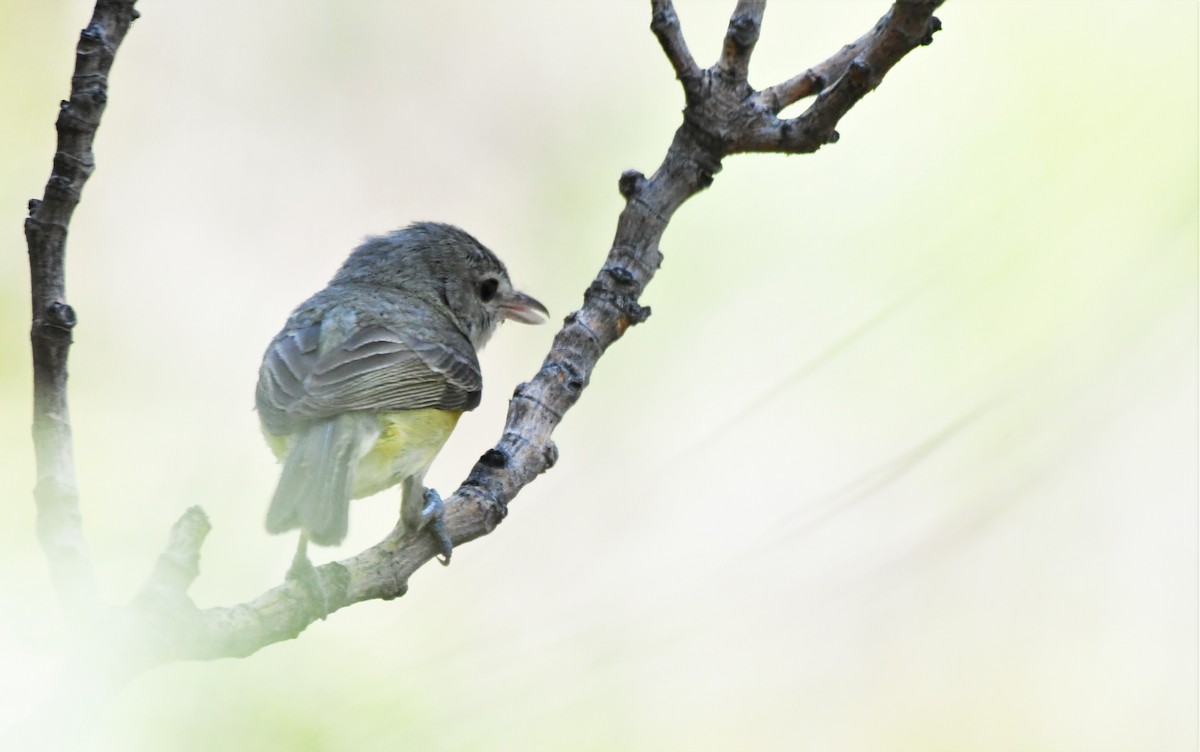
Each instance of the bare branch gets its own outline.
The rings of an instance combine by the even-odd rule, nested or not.
[[[212,527],[206,515],[200,507],[190,507],[172,527],[166,547],[159,557],[144,590],[148,592],[158,591],[181,595],[186,593],[199,574],[200,549]]]
[[[107,99],[108,74],[117,50],[136,15],[135,0],[112,0],[97,3],[91,21],[80,34],[69,100],[62,102],[56,125],[58,140],[51,174],[42,199],[30,201],[25,228],[31,270],[34,391],[34,416],[33,433],[38,477],[35,493],[38,515],[38,533],[60,598],[69,614],[79,615],[97,607],[96,587],[81,523],[67,397],[67,361],[76,314],[65,300],[64,259],[68,225],[85,183],[94,169],[92,145]]]
[[[721,58],[717,64],[716,69],[733,80],[741,82],[747,81],[750,57],[759,38],[766,0],[739,0],[731,18],[724,41]]]
[[[940,21],[930,14],[940,2],[910,2],[896,2],[890,12],[882,18],[875,28],[873,37],[839,74],[832,84],[818,95],[817,100],[803,114],[785,123],[780,130],[781,150],[793,153],[813,151],[823,143],[835,141],[837,137],[834,128],[843,115],[867,93],[875,88],[895,63],[912,49],[932,43],[932,35],[940,29]]]
[[[688,48],[683,36],[680,22],[674,8],[672,0],[652,0],[652,13],[651,28],[663,49],[666,56],[673,67],[686,92],[690,94],[698,87],[701,71]]]
[[[931,14],[939,0],[899,0],[870,33],[813,69],[757,95],[746,80],[750,57],[758,37],[766,0],[740,0],[731,18],[721,59],[708,70],[699,69],[687,48],[671,0],[652,0],[652,28],[688,94],[684,118],[662,163],[650,178],[632,169],[623,173],[617,186],[626,200],[606,260],[585,292],[582,308],[567,316],[538,372],[514,391],[501,440],[482,455],[460,487],[445,502],[445,527],[455,547],[491,532],[504,519],[509,501],[558,459],[552,433],[586,387],[599,359],[629,328],[651,315],[638,301],[663,259],[658,244],[673,214],[686,200],[712,183],[725,156],[742,151],[810,151],[833,138],[833,125],[908,51],[929,41],[938,24]],[[198,609],[185,594],[198,572],[199,550],[209,527],[201,510],[192,508],[177,522],[144,590],[124,612],[106,660],[133,670],[173,660],[249,655],[264,646],[297,636],[314,621],[359,601],[404,596],[410,575],[436,555],[435,544],[428,535],[406,536],[400,524],[379,543],[352,557],[318,567],[319,589],[290,579],[250,601],[230,607]],[[72,314],[62,299],[62,246],[68,215],[47,214],[54,177],[45,200],[28,222],[32,260],[36,238],[60,229],[58,244],[41,249],[48,271],[35,272],[35,353],[40,337],[51,344],[55,360],[40,360],[45,385],[38,409],[58,432],[41,439],[39,462],[53,482],[69,490],[66,502],[55,502],[71,514],[49,528],[82,546],[65,408],[65,362]],[[787,122],[775,116],[790,98],[802,97],[822,86],[824,90],[805,114]],[[54,163],[91,170],[90,140],[99,111],[92,109],[86,149]],[[95,31],[109,64],[120,35]],[[99,1],[98,7],[126,9],[131,20],[133,2]],[[72,580],[87,568],[84,554],[81,567],[67,567]],[[65,192],[77,201],[81,178]],[[60,144],[64,120],[75,123],[78,112],[60,118]],[[39,495],[39,506],[59,509]]]
[[[731,147],[729,153],[746,151],[804,153],[815,151],[825,144],[838,141],[835,127],[843,115],[865,95],[879,85],[886,73],[906,54],[917,47],[930,44],[941,23],[932,13],[943,0],[898,0],[867,34],[821,63],[790,80],[751,96],[750,105],[757,110],[753,125],[744,129]],[[790,120],[779,120],[775,116],[783,107],[819,89],[816,101],[802,114]]]
[[[825,85],[826,76],[818,70],[809,69],[786,81],[756,93],[755,99],[764,109],[776,115],[783,109],[801,99],[813,95]],[[834,59],[848,54],[847,61],[857,54],[857,42],[853,45],[847,45],[836,55],[829,58],[821,67],[827,66],[836,68],[840,67]]]
[[[880,36],[896,15],[893,8],[869,31],[854,42],[843,47],[824,61],[785,82],[766,88],[755,95],[755,102],[774,115],[801,99],[816,94],[846,73],[852,61],[870,47],[878,44]],[[932,34],[941,26],[936,26],[928,30],[928,37],[921,40],[921,45],[932,42]],[[912,6],[915,11],[922,3],[898,3],[898,5]],[[941,1],[926,4],[936,7],[941,4]]]
[[[681,125],[660,168],[649,178],[633,169],[622,174],[618,187],[626,200],[607,259],[584,295],[584,307],[568,315],[538,373],[514,391],[501,441],[481,457],[466,480],[446,502],[446,527],[455,547],[491,532],[506,515],[507,505],[521,489],[554,464],[558,453],[551,436],[564,415],[577,402],[602,354],[633,325],[645,321],[651,312],[637,301],[663,260],[658,244],[672,215],[688,198],[711,184],[724,156],[753,144],[765,117],[778,129],[784,125],[753,96],[730,96],[746,87],[745,80],[720,76],[721,61],[710,70],[696,72],[709,86],[693,90]],[[203,626],[183,657],[202,658],[248,654],[268,644],[295,636],[325,612],[299,584],[286,582],[247,604],[201,612]],[[437,554],[429,536],[405,538],[399,526],[386,539],[358,555],[318,569],[330,611],[364,600],[403,596],[410,575]],[[879,68],[861,70],[847,63],[836,84],[813,105],[813,117],[832,118],[829,128],[859,98],[876,85],[892,64],[936,29],[932,2],[900,2],[863,41],[861,54]],[[654,0],[655,32],[676,69],[689,62],[676,20],[659,23],[660,17],[675,15],[669,2]],[[742,1],[733,15],[727,40],[752,25],[755,40],[763,3]],[[741,71],[754,45],[751,38],[734,39],[733,66]],[[837,56],[815,68],[836,71]],[[777,135],[773,150],[788,151]]]

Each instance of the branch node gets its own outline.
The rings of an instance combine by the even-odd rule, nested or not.
[[[623,335],[626,330],[630,327],[645,322],[649,317],[651,313],[651,308],[647,306],[642,306],[631,300],[622,310],[622,312],[617,321],[618,332]]]
[[[565,361],[561,361],[553,364],[562,382],[567,390],[572,393],[578,393],[582,391],[586,384],[586,380],[574,365]]]
[[[678,25],[679,20],[672,6],[668,4],[664,6],[656,8],[653,12],[650,27],[651,31],[657,36],[661,36],[668,31],[674,26]]]
[[[728,80],[735,82],[746,82],[750,58],[759,38],[762,18],[765,8],[765,0],[739,0],[729,22],[720,59],[715,68]]]
[[[643,188],[646,182],[644,174],[636,170],[626,170],[621,175],[618,184],[619,192],[625,199],[629,200],[639,193]]]
[[[657,35],[661,35],[670,27],[678,23],[678,19],[672,6],[668,5],[657,8],[653,11],[650,27],[651,31]]]
[[[199,575],[200,550],[206,537],[212,529],[208,517],[200,507],[194,506],[187,509],[171,528],[166,546],[159,556],[154,568],[143,590],[143,597],[151,593],[183,595]]]
[[[585,304],[597,299],[604,301],[618,313],[615,320],[616,333],[618,337],[623,335],[629,327],[643,322],[650,316],[650,308],[642,306],[638,303],[635,296],[616,292],[603,285],[598,280],[593,282],[585,292]]]
[[[73,308],[65,302],[56,301],[47,306],[42,323],[46,326],[65,332],[70,332],[77,323],[77,317]]]
[[[81,40],[96,43],[102,43],[104,39],[103,28],[93,20],[80,33]]]
[[[559,457],[559,452],[556,444],[552,441],[548,441],[543,449],[543,456],[546,467],[545,469],[547,470],[553,467],[556,463]]]
[[[922,46],[927,46],[933,43],[933,35],[942,29],[942,24],[939,18],[933,15],[930,19],[925,35],[920,39],[919,44]]]
[[[632,285],[636,283],[636,279],[633,273],[626,268],[618,266],[606,265],[604,268],[605,272],[618,284],[624,286]]]
[[[509,462],[509,456],[504,452],[496,448],[490,448],[478,459],[478,463],[487,467],[495,469],[502,469],[507,467]]]
[[[855,58],[851,63],[847,72],[850,83],[857,87],[865,84],[870,76],[871,68],[869,64],[860,56]]]
[[[760,32],[760,25],[756,19],[746,14],[737,14],[731,20],[729,26],[728,39],[736,45],[740,54],[757,43]]]

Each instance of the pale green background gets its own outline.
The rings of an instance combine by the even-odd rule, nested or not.
[[[421,570],[404,600],[358,605],[248,659],[171,666],[140,677],[107,711],[95,739],[100,750],[812,750],[1181,751],[1197,749],[1197,5],[1192,2],[947,2],[935,44],[912,53],[839,125],[842,141],[811,157],[731,157],[713,187],[682,208],[661,244],[667,261],[643,298],[655,315],[612,349],[557,434],[561,463],[521,494],[497,534],[459,549],[452,567]],[[187,505],[203,504],[215,523],[194,595],[201,605],[232,604],[279,581],[295,541],[261,529],[277,468],[258,434],[251,393],[262,348],[294,304],[322,285],[357,239],[417,219],[448,219],[468,228],[507,259],[514,279],[562,316],[577,306],[612,237],[622,169],[654,169],[677,123],[682,97],[649,29],[648,2],[140,2],[142,14],[117,59],[93,177],[72,228],[67,281],[80,320],[70,371],[85,528],[105,592],[119,602],[136,592],[173,521]],[[21,224],[26,199],[41,194],[53,149],[52,123],[90,6],[82,0],[0,0],[0,520],[0,726],[22,717],[53,683],[64,633],[33,532],[27,277]],[[766,86],[802,70],[870,28],[884,2],[772,2],[750,78]],[[507,395],[538,366],[554,330],[508,326],[485,354],[485,404],[465,419],[428,480],[449,492],[498,435]],[[677,0],[688,40],[704,65],[714,58],[733,1]],[[343,557],[377,540],[393,523],[396,493],[356,504],[348,543],[317,557]]]

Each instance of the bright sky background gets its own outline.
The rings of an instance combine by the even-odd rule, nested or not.
[[[520,495],[498,532],[457,550],[453,566],[422,569],[403,600],[358,605],[246,660],[174,665],[141,676],[110,707],[95,737],[99,750],[580,750],[1192,751],[1197,747],[1197,6],[1194,2],[949,0],[935,43],[909,56],[840,124],[841,141],[809,157],[730,157],[713,187],[680,209],[661,244],[666,261],[642,300],[655,314],[612,349],[556,435],[561,463]],[[103,589],[117,603],[137,592],[175,517],[200,503],[214,523],[193,595],[202,607],[241,602],[280,581],[295,540],[266,535],[261,524],[277,472],[250,408],[261,351],[294,305],[320,287],[359,239],[421,218],[455,221],[504,257],[515,281],[562,316],[577,307],[613,236],[622,169],[654,170],[678,122],[683,97],[649,30],[649,2],[241,2],[139,3],[142,14],[117,59],[93,177],[71,229],[67,292],[80,317],[71,363],[71,402],[86,530]],[[0,485],[0,727],[23,716],[54,682],[65,634],[33,532],[27,279],[21,219],[49,173],[57,101],[66,95],[75,38],[91,11],[83,0],[5,0],[0,9]],[[860,35],[886,10],[885,2],[771,2],[750,78],[759,87],[790,77]],[[511,388],[538,368],[554,329],[509,326],[485,351],[485,404],[464,419],[427,481],[448,493],[498,435]],[[676,0],[691,49],[705,66],[715,57],[733,0]],[[315,558],[342,558],[376,541],[393,525],[398,492],[355,504],[348,543]]]

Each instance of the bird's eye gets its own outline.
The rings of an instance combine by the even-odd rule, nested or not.
[[[481,300],[485,303],[490,302],[495,296],[498,290],[499,281],[492,277],[481,282],[478,287],[478,293]]]

